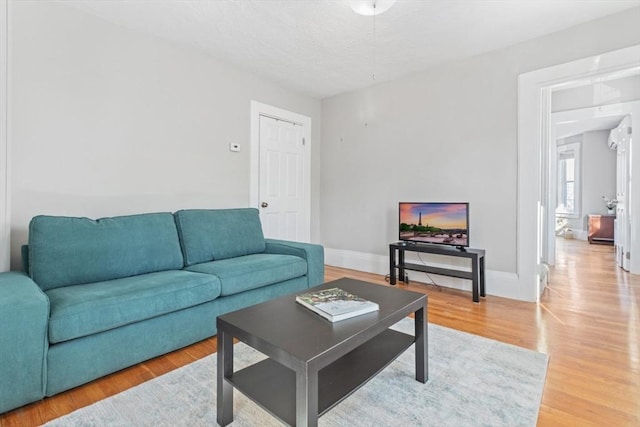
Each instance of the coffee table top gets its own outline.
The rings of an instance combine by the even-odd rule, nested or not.
[[[406,316],[427,305],[427,296],[423,294],[346,278],[342,278],[299,293],[337,287],[379,304],[379,311],[370,313],[333,323],[295,302],[295,294],[288,295],[227,314],[218,317],[218,329],[223,327],[226,332],[254,347],[268,356],[293,369],[303,364],[316,364],[324,366],[340,356],[331,349],[341,348],[340,354],[357,347],[380,333]]]

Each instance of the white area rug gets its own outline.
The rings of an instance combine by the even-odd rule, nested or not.
[[[429,380],[425,385],[415,381],[414,348],[410,348],[372,380],[319,419],[320,426],[505,426],[535,426],[545,381],[548,359],[547,355],[477,336],[429,324]],[[212,355],[48,423],[49,426],[216,426],[216,355]],[[280,426],[279,422],[240,393],[234,390],[234,426]],[[234,364],[236,370],[262,359],[263,355],[239,342],[234,350]],[[393,328],[413,334],[413,319],[404,319]]]

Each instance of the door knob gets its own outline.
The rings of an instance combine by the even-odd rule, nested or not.
[[[262,208],[266,208],[268,207],[268,203],[266,202],[262,202],[261,205]]]

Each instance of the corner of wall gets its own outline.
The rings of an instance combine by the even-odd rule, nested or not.
[[[9,269],[10,257],[10,246],[9,193],[9,132],[8,128],[9,124],[9,104],[8,100],[9,94],[9,70],[8,66],[9,34],[9,26],[8,11],[9,5],[7,0],[0,0],[0,118],[0,234],[0,271],[6,271]]]

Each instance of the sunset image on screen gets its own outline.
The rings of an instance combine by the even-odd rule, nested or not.
[[[468,205],[464,203],[401,203],[399,212],[400,220],[400,239],[428,243],[441,243],[459,246],[468,246]]]

